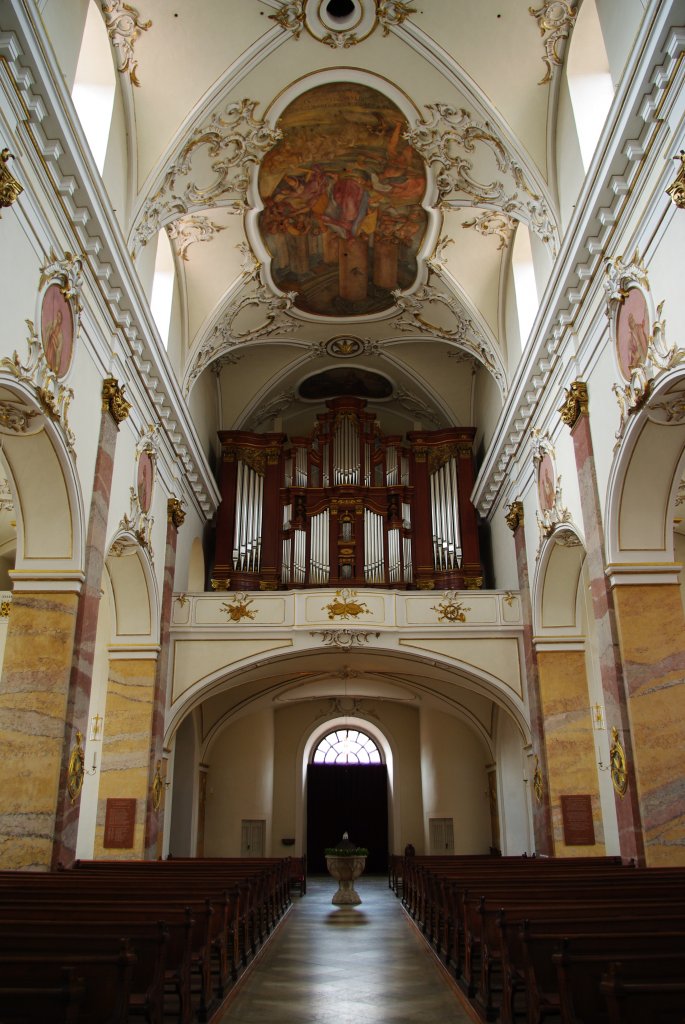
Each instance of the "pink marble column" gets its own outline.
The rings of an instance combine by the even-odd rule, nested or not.
[[[63,746],[52,853],[52,866],[69,866],[75,858],[79,816],[79,799],[72,802],[67,789],[68,767],[77,732],[87,737],[90,699],[96,636],[105,554],[106,535],[116,443],[120,423],[128,414],[130,406],[123,396],[123,391],[113,377],[103,381],[102,398],[102,411],[86,543],[84,569],[85,579],[79,598],[77,610],[72,663],[64,727]]]
[[[165,714],[170,656],[170,630],[176,557],[178,528],[183,524],[185,514],[178,499],[169,497],[160,627],[160,652],[158,660],[153,701],[148,776],[148,794],[145,825],[145,859],[155,859],[161,855],[160,845],[163,832],[164,810],[164,776],[162,770],[165,764],[163,747]],[[161,785],[159,796],[155,797],[155,776],[158,776],[157,788]]]
[[[589,576],[607,728],[616,727],[626,755],[629,776],[626,796],[615,795],[621,857],[645,864],[645,852],[638,791],[634,770],[633,744],[612,591],[606,575],[604,534],[589,417],[587,388],[583,381],[574,381],[567,395],[566,402],[561,411],[562,419],[571,428],[578,478]]]
[[[523,640],[525,663],[524,683],[529,710],[534,750],[539,760],[541,783],[539,795],[533,791],[533,823],[536,853],[552,856],[554,852],[551,807],[549,788],[547,758],[537,656],[533,640],[532,608],[528,570],[527,550],[523,525],[523,504],[515,500],[508,509],[507,522],[514,536],[523,625]]]

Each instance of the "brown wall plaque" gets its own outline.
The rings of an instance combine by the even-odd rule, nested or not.
[[[591,796],[587,794],[561,796],[561,806],[564,834],[564,841],[566,845],[595,845],[595,840]]]
[[[108,798],[106,802],[105,828],[103,844],[104,848],[129,849],[134,846],[134,834],[136,811],[136,798]]]

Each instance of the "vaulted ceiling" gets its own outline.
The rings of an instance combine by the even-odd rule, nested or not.
[[[513,371],[503,331],[506,275],[515,228],[524,221],[552,260],[560,241],[555,201],[548,179],[552,94],[548,80],[567,24],[561,3],[543,5],[536,14],[521,0],[252,0],[204,0],[199,4],[145,0],[121,27],[118,55],[132,82],[127,94],[132,190],[129,247],[139,261],[164,226],[176,249],[183,339],[178,359],[178,375],[193,410],[218,393],[217,427],[302,433],[335,387],[366,396],[389,432],[478,423],[487,408],[493,424]]]

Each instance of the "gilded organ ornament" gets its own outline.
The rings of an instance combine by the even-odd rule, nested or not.
[[[431,606],[431,610],[435,611],[438,615],[438,623],[447,622],[451,624],[459,622],[463,623],[466,622],[466,612],[471,611],[470,607],[463,605],[457,596],[456,592],[447,592],[437,606]]]
[[[365,602],[361,602],[357,600],[357,591],[344,588],[337,591],[334,599],[328,604],[323,606],[328,612],[328,619],[354,619],[363,614],[371,614]]]
[[[224,602],[221,606],[221,610],[227,613],[229,619],[233,622],[238,622],[245,618],[254,620],[256,615],[256,609],[250,609],[249,605],[253,604],[253,599],[248,597],[247,593],[241,592],[235,595],[234,599],[230,602]]]

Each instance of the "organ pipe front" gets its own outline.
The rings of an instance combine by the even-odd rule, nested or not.
[[[307,587],[379,587],[399,589],[473,589],[483,585],[476,516],[470,497],[474,482],[473,427],[413,432],[406,437],[383,435],[375,415],[367,411],[365,400],[345,396],[326,402],[327,412],[317,415],[311,434],[288,439],[285,434],[220,431],[222,457],[220,483],[222,499],[217,519],[216,554],[212,585],[221,589],[244,590],[293,589]]]

